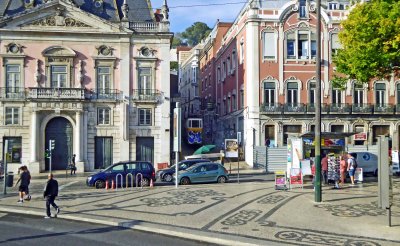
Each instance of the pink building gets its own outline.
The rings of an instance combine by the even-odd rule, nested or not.
[[[264,146],[268,138],[271,147],[280,147],[286,145],[289,134],[300,134],[313,131],[315,123],[315,93],[316,19],[315,2],[310,0],[273,0],[262,1],[252,0],[245,5],[234,22],[218,41],[208,40],[209,50],[215,50],[213,68],[216,75],[210,87],[215,89],[215,96],[203,90],[202,99],[215,102],[213,109],[208,115],[214,115],[214,124],[211,135],[216,138],[209,140],[217,144],[222,143],[224,138],[236,138],[238,132],[240,132],[246,163],[253,165],[253,151],[256,146]],[[335,68],[332,62],[332,56],[340,46],[338,35],[340,31],[340,21],[346,18],[352,1],[345,0],[329,1],[322,0],[322,93],[322,131],[335,132],[359,132],[356,136],[346,139],[351,148],[371,146],[375,148],[378,134],[390,137],[390,143],[394,150],[399,148],[399,123],[396,115],[400,113],[400,82],[397,77],[388,81],[378,80],[360,86],[349,80],[344,90],[333,87],[331,81]],[[208,65],[204,62],[200,67],[204,80],[207,76]],[[214,30],[218,30],[218,22]],[[205,48],[204,56],[208,53]]]
[[[169,138],[170,123],[169,116],[170,105],[169,56],[170,40],[173,35],[169,31],[168,8],[166,4],[156,13],[142,9],[151,9],[149,2],[144,0],[126,0],[122,1],[106,0],[55,0],[51,1],[37,0],[26,1],[13,0],[0,2],[0,52],[2,69],[0,73],[2,79],[0,99],[1,103],[0,140],[3,146],[8,142],[7,161],[11,170],[15,170],[22,164],[27,165],[31,172],[36,173],[51,169],[49,159],[45,157],[45,152],[51,148],[50,140],[55,140],[51,158],[52,170],[61,170],[66,168],[75,153],[78,172],[89,171],[106,167],[118,161],[131,160],[145,160],[154,163],[169,162],[170,153]]]

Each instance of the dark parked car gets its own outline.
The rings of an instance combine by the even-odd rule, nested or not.
[[[143,186],[149,186],[151,180],[155,181],[155,170],[151,163],[146,161],[122,161],[114,164],[106,169],[94,174],[89,176],[86,181],[88,186],[93,186],[96,188],[105,188],[106,181],[109,181],[109,185],[111,185],[111,180],[115,180],[113,181],[116,182],[117,175],[120,174],[122,175],[122,185],[125,186],[128,180],[128,186],[135,185],[136,175],[140,172],[143,176],[143,180],[138,180],[138,183],[141,182]],[[119,175],[118,178],[118,185],[121,185],[121,176]],[[133,176],[134,184],[130,184]],[[137,178],[141,179],[140,174]],[[131,175],[127,174],[133,174]]]
[[[171,182],[173,178],[173,174],[175,173],[175,165],[172,165],[171,167],[164,169],[158,170],[156,174],[157,179],[160,180],[168,182]],[[210,162],[210,160],[206,159],[192,159],[190,160],[183,160],[178,163],[178,171],[186,170],[188,168],[198,163],[206,162]]]
[[[229,178],[229,173],[222,165],[217,163],[208,162],[206,163],[200,163],[196,164],[185,170],[178,173],[178,178],[179,183],[183,185],[187,185],[193,183],[203,183],[212,182],[225,183]],[[174,174],[174,180],[176,178]]]

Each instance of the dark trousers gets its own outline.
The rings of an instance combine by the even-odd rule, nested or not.
[[[326,170],[322,170],[322,176],[324,184],[328,184],[328,176],[327,178],[328,174],[328,171]]]
[[[46,212],[47,216],[49,216],[50,218],[51,214],[50,209],[50,205],[56,209],[59,207],[54,203],[55,197],[56,196],[47,196],[46,199]]]

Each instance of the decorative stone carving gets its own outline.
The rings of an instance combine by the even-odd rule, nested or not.
[[[156,52],[158,51],[155,50],[144,46],[139,49],[138,48],[138,52],[140,57],[154,57]]]
[[[309,12],[316,12],[316,4],[314,3],[310,3],[309,8]]]
[[[113,56],[113,50],[114,50],[111,46],[101,45],[102,46],[97,46],[96,48],[98,52],[98,55],[107,56]]]
[[[64,11],[64,9],[60,8],[58,8],[55,16],[50,16],[37,20],[34,21],[27,25],[25,26],[55,26],[76,27],[92,27],[80,21],[74,19],[70,17],[66,17]]]
[[[128,21],[128,17],[129,7],[126,1],[127,0],[124,0],[124,2],[121,8],[123,16],[122,20],[124,21]]]
[[[41,80],[42,76],[40,73],[40,61],[38,58],[36,61],[36,70],[34,75],[35,79],[35,80],[38,84],[38,86]]]
[[[83,71],[84,62],[85,61],[81,60],[80,61],[79,65],[80,63],[79,76],[79,80],[81,84],[82,88],[83,87],[82,82],[83,84],[84,78],[84,69]]]
[[[10,43],[4,46],[6,47],[6,52],[9,53],[17,54],[18,53],[22,53],[22,50],[23,46],[15,43]]]

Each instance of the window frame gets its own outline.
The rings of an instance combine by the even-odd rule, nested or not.
[[[263,55],[262,53],[263,60],[276,60],[277,54],[277,45],[276,32],[272,30],[267,30],[269,31],[263,31],[262,35],[263,41]],[[273,53],[273,57],[272,55],[270,56],[267,54],[269,54],[268,50],[272,48],[273,50],[272,49],[271,54]],[[272,38],[272,44],[269,44],[269,40],[270,42]],[[273,35],[269,37],[266,36],[269,35]]]
[[[152,113],[152,108],[138,108],[138,125],[141,126],[151,126],[153,121],[152,117],[153,111]]]
[[[111,109],[108,107],[98,107],[97,110],[97,125],[111,125]]]
[[[273,81],[264,81],[263,84],[263,100],[264,104],[268,104],[269,105],[274,106],[276,102],[276,83]],[[268,83],[268,85],[272,84],[273,85],[270,89],[267,85]],[[270,98],[269,99],[269,100],[266,99]]]
[[[8,106],[4,108],[4,125],[12,126],[13,125],[20,125],[21,123],[21,114],[20,116],[21,108],[19,107],[12,106]],[[7,118],[10,114],[11,118]],[[10,112],[6,112],[10,110],[12,111]]]

